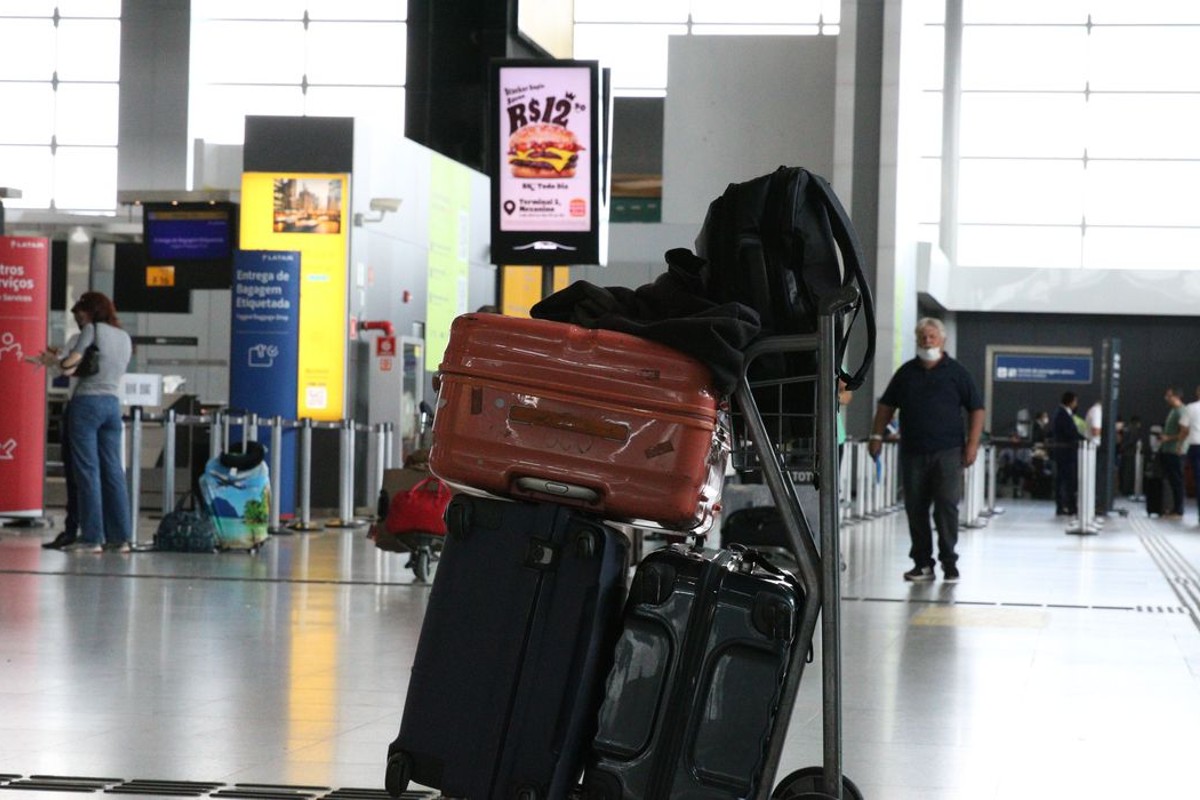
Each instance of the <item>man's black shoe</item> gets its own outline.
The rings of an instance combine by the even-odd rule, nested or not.
[[[49,542],[43,543],[42,549],[55,549],[60,550],[75,542],[77,537],[64,531],[58,534],[55,539]]]

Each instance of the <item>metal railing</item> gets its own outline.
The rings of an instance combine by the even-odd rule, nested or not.
[[[1097,496],[1097,445],[1090,440],[1080,441],[1078,446],[1077,471],[1077,494],[1076,503],[1077,515],[1066,532],[1070,534],[1085,535],[1096,535],[1102,526],[1102,522],[1097,516],[1096,510]]]
[[[839,475],[841,489],[840,494],[843,511],[843,524],[852,524],[895,512],[902,504],[899,469],[899,447],[897,442],[884,442],[878,458],[872,458],[869,453],[867,440],[847,440],[844,446]]]
[[[320,530],[326,527],[360,527],[370,521],[355,516],[355,434],[364,433],[374,440],[374,458],[367,463],[366,479],[368,499],[377,496],[383,484],[384,472],[391,468],[395,432],[393,423],[363,424],[350,419],[336,421],[286,420],[278,416],[263,420],[253,413],[219,410],[200,415],[178,414],[172,409],[160,414],[147,414],[135,405],[125,418],[129,441],[125,458],[131,511],[131,541],[137,545],[138,519],[142,505],[142,445],[146,426],[162,427],[163,435],[162,514],[174,510],[177,500],[176,474],[177,436],[180,427],[207,427],[209,431],[209,460],[229,451],[234,428],[239,428],[242,447],[250,441],[260,442],[260,429],[270,429],[269,443],[263,443],[269,459],[271,502],[268,528],[271,533]],[[338,516],[325,523],[314,522],[312,514],[312,434],[316,428],[338,430]],[[288,466],[297,470],[297,500],[290,523],[282,526],[281,496],[283,435],[288,428],[298,432],[297,462]]]

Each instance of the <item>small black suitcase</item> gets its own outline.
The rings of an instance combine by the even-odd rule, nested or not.
[[[444,796],[475,799],[561,800],[578,784],[617,634],[625,591],[626,540],[622,534],[585,515],[557,505],[521,503],[456,494],[447,510],[447,536],[422,626],[398,737],[389,747],[385,786],[397,798],[413,782],[441,789]]]
[[[801,590],[795,579],[753,552],[740,549],[702,552],[677,546],[650,554],[639,566],[626,608],[623,633],[617,645],[583,789],[587,800],[660,800],[677,797],[698,800],[753,797],[765,767],[767,746],[779,709],[802,608]]]

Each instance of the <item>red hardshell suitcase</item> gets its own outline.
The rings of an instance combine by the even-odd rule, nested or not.
[[[455,319],[439,374],[440,388],[430,455],[430,469],[448,483],[501,495],[571,505],[613,520],[673,530],[707,530],[719,501],[729,449],[722,400],[712,387],[711,371],[702,363],[665,345],[615,331],[585,328],[565,323],[487,314],[466,314]]]

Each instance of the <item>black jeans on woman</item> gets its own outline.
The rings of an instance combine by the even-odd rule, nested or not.
[[[75,481],[73,461],[71,457],[71,451],[66,410],[65,406],[60,421],[60,457],[63,465],[66,490],[66,515],[64,523],[64,530],[57,535],[54,540],[44,543],[43,547],[47,549],[60,549],[74,542],[78,534],[78,518],[77,495]]]

